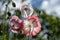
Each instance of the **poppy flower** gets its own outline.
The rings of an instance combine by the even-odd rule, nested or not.
[[[41,25],[37,16],[31,15],[33,16],[29,16],[25,21],[24,19],[24,23],[23,32],[24,32],[26,36],[33,36],[37,35],[40,31],[41,29]]]
[[[22,30],[22,20],[21,20],[16,16],[12,16],[10,20],[9,21],[9,26],[11,30],[13,33],[17,33],[18,31]]]
[[[24,1],[21,5],[20,9],[22,14],[22,17],[26,17],[27,19],[27,17],[32,15],[33,13],[33,9],[30,3],[25,2]]]

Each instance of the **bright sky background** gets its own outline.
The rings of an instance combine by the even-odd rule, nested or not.
[[[58,16],[60,16],[60,0],[27,0],[27,2],[30,2],[32,4],[33,8],[43,9],[44,10],[49,14],[54,14]],[[21,0],[13,0],[16,4],[16,8],[12,7],[11,3],[9,4],[9,8],[12,9],[19,9],[21,2]],[[0,10],[2,10],[3,11],[5,7],[6,6],[1,6],[1,2],[2,0],[0,2]],[[55,14],[56,11],[57,14]]]

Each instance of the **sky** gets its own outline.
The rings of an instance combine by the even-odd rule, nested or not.
[[[48,15],[49,14],[53,14],[57,16],[59,16],[60,14],[60,0],[27,0],[28,3],[31,3],[32,7],[35,8],[42,9],[46,11]],[[11,9],[19,9],[21,4],[21,0],[12,0],[15,2],[16,6],[15,8],[12,6],[12,3],[9,4],[9,8]],[[4,11],[5,6],[1,6],[1,2],[2,0],[0,2],[0,10]]]
[[[40,9],[46,10],[45,11],[49,14],[53,14],[59,16],[60,16],[60,10],[59,12],[60,8],[60,0],[43,0],[42,5],[41,3]]]

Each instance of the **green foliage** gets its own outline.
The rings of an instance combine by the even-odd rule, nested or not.
[[[45,13],[42,9],[42,16],[40,12],[39,13],[38,17],[41,18],[42,18],[42,24],[41,22],[43,28],[43,25],[45,25],[46,29],[51,30],[53,32],[53,36],[51,37],[52,36],[48,35],[49,38],[47,39],[52,40],[59,40],[60,36],[60,32],[59,34],[60,30],[60,18],[59,17],[55,17],[51,15],[47,15],[46,12]],[[39,12],[35,10],[37,13]],[[47,25],[45,24],[48,23]],[[38,10],[38,9],[37,8],[37,10]],[[48,24],[49,24],[49,25],[48,26]],[[56,36],[56,37],[55,38],[55,36]]]
[[[20,19],[22,17],[21,14],[20,10],[15,10],[16,17],[17,15]]]

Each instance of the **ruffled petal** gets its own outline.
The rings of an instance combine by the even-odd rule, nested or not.
[[[16,33],[21,30],[23,25],[22,24],[22,20],[21,20],[16,16],[12,16],[10,20],[9,21],[9,27],[10,27],[12,32]]]
[[[24,20],[29,22],[29,23],[25,22],[28,23],[25,25],[24,23],[25,27],[24,25],[23,29],[24,27],[23,31],[27,34],[24,35],[29,36],[33,36],[37,35],[40,31],[41,29],[41,25],[37,16],[31,15],[33,16],[30,16],[26,19],[28,20]],[[29,26],[26,26],[31,24],[29,24],[30,22],[32,25],[32,27],[30,29]],[[30,30],[27,30],[28,29]]]

